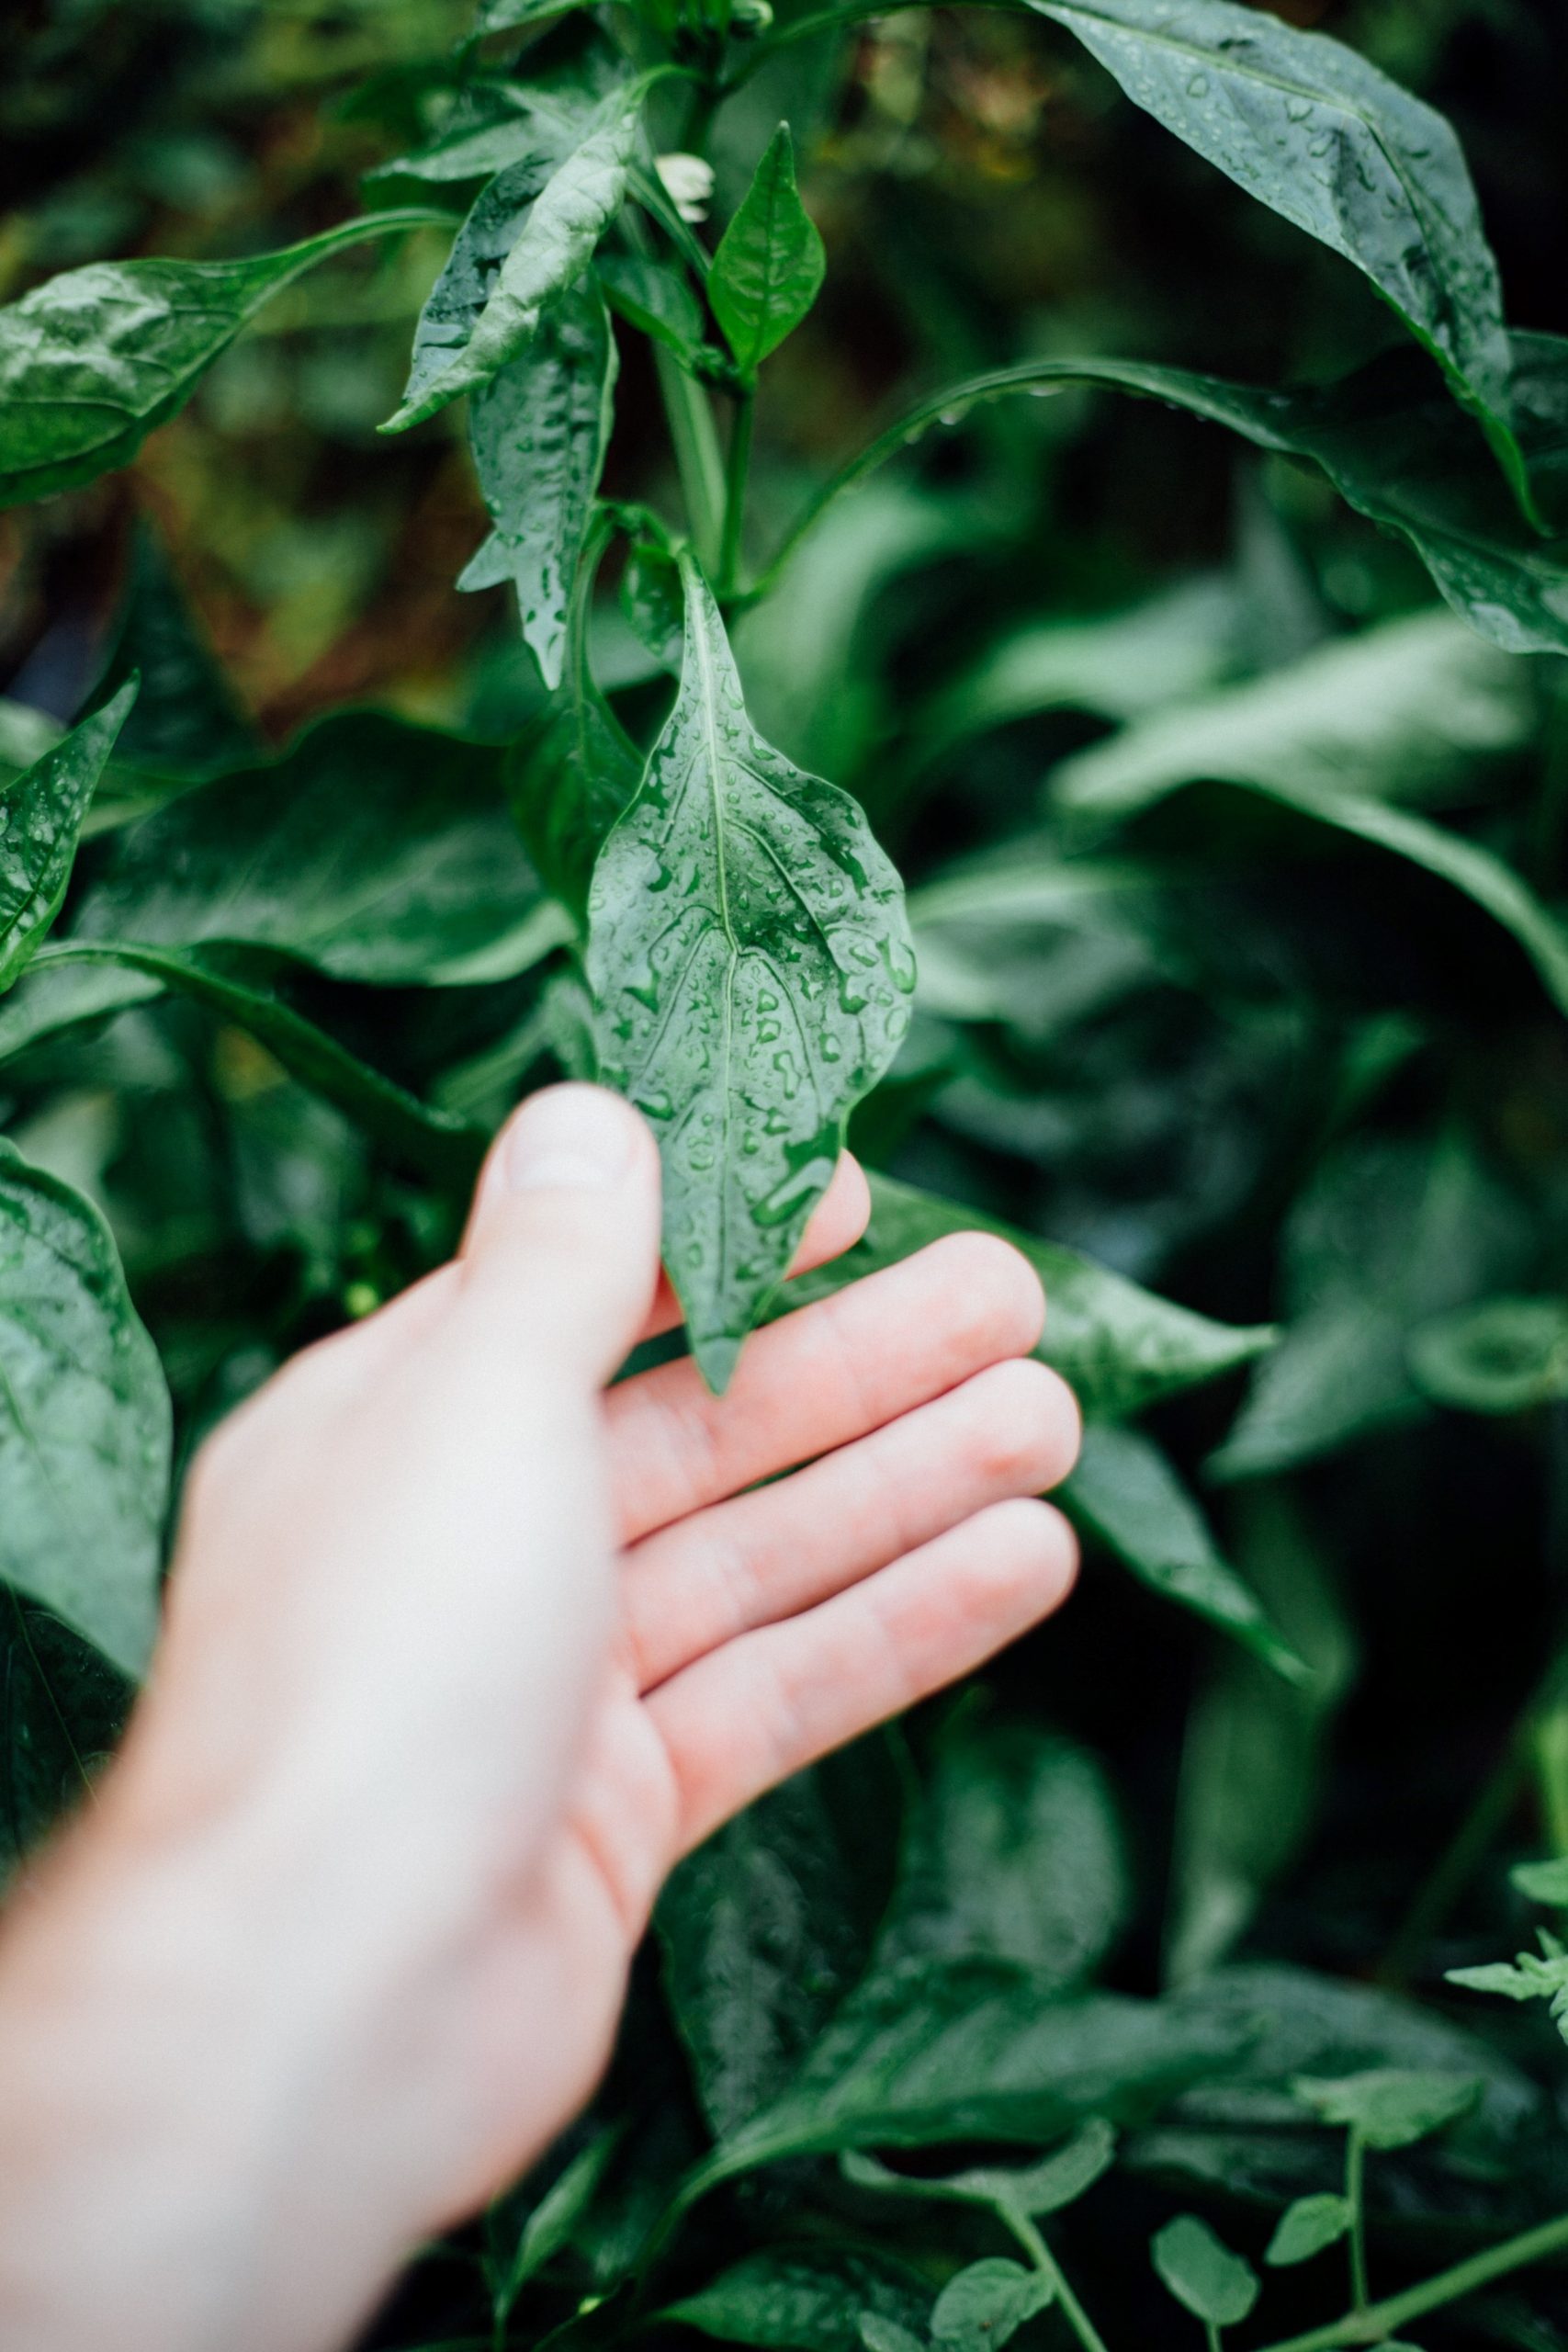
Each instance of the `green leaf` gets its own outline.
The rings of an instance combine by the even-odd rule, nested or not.
[[[679,676],[683,645],[683,602],[678,560],[668,542],[649,537],[636,537],[628,548],[621,582],[621,606],[636,635],[661,667]]]
[[[149,433],[179,412],[207,368],[273,296],[327,256],[351,246],[443,217],[407,208],[364,216],[276,253],[226,263],[150,259],[96,264],[53,277],[0,311],[0,507],[83,484],[130,462]]]
[[[1024,2323],[1051,2305],[1055,2292],[1053,2279],[1008,2257],[985,2257],[956,2274],[942,2291],[931,2312],[930,2325],[934,2341],[954,2352],[987,2352],[1010,2341]]]
[[[1344,2238],[1352,2227],[1353,2209],[1344,2197],[1330,2193],[1317,2193],[1296,2199],[1280,2217],[1263,2259],[1272,2267],[1291,2267],[1304,2262]]]
[[[878,1966],[918,1956],[990,1955],[1029,1966],[1040,1985],[1061,1991],[1080,1984],[1096,1970],[1124,1920],[1129,1896],[1120,1829],[1102,1772],[1089,1754],[1028,1724],[976,1721],[970,1711],[950,1725],[938,1747],[935,1766],[908,1832],[897,1885],[878,1951]]]
[[[1247,2319],[1260,2293],[1260,2283],[1249,2264],[1228,2249],[1205,2222],[1193,2215],[1181,2215],[1165,2226],[1152,2241],[1151,2253],[1156,2272],[1171,2294],[1194,2316],[1217,2327],[1236,2324]]]
[[[101,705],[132,677],[140,679],[140,691],[116,746],[118,761],[163,777],[196,782],[261,758],[264,749],[194,616],[164,548],[145,521],[133,533],[130,571],[111,651],[93,700]]]
[[[1090,2118],[1147,2114],[1192,2081],[1224,2074],[1247,2043],[1248,2032],[1233,2022],[1219,2030],[1167,2004],[1099,1994],[1049,1999],[1028,1969],[972,1957],[950,1962],[908,1962],[874,1974],[840,2011],[782,2096],[724,2140],[687,2186],[687,2200],[724,2179],[791,2156],[871,2146],[916,2147],[975,2139],[1049,2142]]]
[[[1508,1873],[1513,1886],[1529,1900],[1540,1904],[1568,1907],[1568,1858],[1559,1857],[1545,1861],[1517,1865]]]
[[[1313,1670],[1309,1683],[1291,1683],[1234,1642],[1216,1646],[1190,1713],[1182,1748],[1172,1856],[1166,1968],[1171,1983],[1186,1983],[1210,1970],[1247,1928],[1262,1897],[1297,1854],[1313,1828],[1324,1774],[1325,1734],[1353,1671],[1355,1638],[1329,1571],[1294,1500],[1281,1485],[1265,1484],[1244,1491],[1237,1502],[1237,1558],[1270,1620]]]
[[[580,928],[585,927],[593,865],[607,835],[637,793],[640,776],[638,754],[609,707],[585,673],[574,679],[570,675],[539,720],[519,739],[506,763],[506,784],[513,816],[532,858],[554,897],[570,910]]]
[[[1271,1348],[1277,1336],[1270,1327],[1227,1327],[1162,1299],[1074,1251],[1032,1236],[957,1203],[873,1173],[871,1220],[863,1239],[832,1264],[792,1281],[778,1304],[778,1312],[822,1297],[953,1232],[978,1231],[998,1235],[1021,1250],[1040,1275],[1048,1299],[1047,1325],[1036,1354],[1057,1369],[1073,1387],[1088,1419],[1098,1420],[1128,1415],[1245,1364]]]
[[[0,1577],[54,1612],[125,1673],[137,1676],[145,1665],[153,1638],[170,1459],[170,1405],[157,1354],[131,1304],[112,1238],[99,1211],[70,1185],[25,1161],[11,1145],[0,1140],[0,1489],[6,1498],[0,1524]]]
[[[862,2352],[861,2321],[871,2317],[912,2331],[922,2329],[931,2293],[917,2272],[873,2250],[816,2245],[769,2249],[747,2256],[702,2289],[664,2309],[660,2319],[680,2322],[722,2342],[798,2352]]]
[[[743,1339],[782,1282],[810,1212],[835,1168],[849,1111],[886,1071],[907,1023],[915,973],[898,878],[849,797],[799,771],[759,736],[748,718],[722,620],[694,562],[682,554],[688,616],[681,689],[634,800],[602,848],[592,885],[587,968],[595,1001],[601,1073],[656,1123],[663,1162],[666,1262],[683,1307],[693,1352],[716,1391],[727,1384]]]
[[[137,695],[133,680],[0,792],[0,991],[11,986],[47,934],[62,901],[73,863],[82,820]]]
[[[98,1770],[117,1743],[132,1697],[130,1683],[104,1657],[51,1613],[24,1600],[13,1590],[0,1595],[0,1877],[8,1878],[64,1812],[89,1792]]]
[[[1487,1414],[1512,1414],[1568,1396],[1568,1301],[1559,1297],[1499,1297],[1434,1318],[1412,1330],[1408,1343],[1408,1366],[1416,1384],[1426,1395],[1439,1404]]]
[[[703,321],[700,306],[682,271],[674,264],[637,254],[606,251],[600,254],[594,267],[612,309],[640,332],[660,342],[690,366],[703,345]]]
[[[850,2151],[840,2159],[842,2175],[857,2187],[920,2199],[979,2204],[1034,2218],[1067,2208],[1094,2186],[1114,2161],[1117,2135],[1109,2122],[1091,2118],[1068,2142],[1035,2165],[1018,2168],[986,2166],[938,2177],[897,2173],[864,2153]]]
[[[452,278],[434,290],[416,333],[414,363],[401,406],[380,430],[400,433],[434,413],[460,393],[482,384],[522,353],[536,335],[548,303],[581,276],[624,198],[650,75],[644,75],[613,91],[587,116],[574,147],[535,193],[536,175],[532,161],[513,168],[482,195],[468,223],[474,233],[461,260],[454,250]]]
[[[1358,266],[1443,369],[1455,396],[1476,414],[1517,493],[1529,510],[1529,478],[1512,424],[1508,355],[1498,274],[1461,150],[1449,122],[1349,48],[1226,0],[1030,0],[1032,6],[1073,32],[1141,107],[1256,198]]]
[[[293,1009],[275,991],[273,970],[253,952],[215,947],[195,950],[152,947],[124,942],[63,943],[41,949],[23,988],[0,1014],[0,1059],[39,1041],[153,999],[167,989],[189,997],[255,1037],[299,1082],[335,1104],[399,1158],[446,1183],[470,1182],[482,1157],[487,1135],[463,1119],[429,1105],[375,1070]]]
[[[749,377],[807,316],[819,291],[826,267],[823,241],[798,198],[790,129],[781,122],[758,165],[750,187],[717,247],[707,281],[707,300],[740,369]]]
[[[1060,1494],[1065,1506],[1148,1587],[1236,1637],[1275,1672],[1294,1682],[1310,1679],[1310,1669],[1271,1625],[1255,1595],[1220,1554],[1201,1516],[1164,1454],[1143,1434],[1127,1429],[1095,1426],[1087,1429],[1078,1464]]]
[[[622,2136],[619,2126],[608,2125],[595,2133],[568,2162],[545,2194],[518,2219],[517,2205],[527,2186],[490,2208],[485,2216],[486,2267],[495,2318],[504,2324],[525,2285],[570,2242],[572,2231],[592,2200]]]
[[[1297,662],[1194,701],[1162,709],[1065,761],[1053,772],[1052,793],[1060,806],[1110,819],[1132,816],[1189,782],[1213,779],[1274,792],[1296,806],[1335,806],[1350,792],[1359,800],[1435,799],[1454,789],[1472,791],[1481,761],[1517,749],[1529,735],[1536,715],[1535,681],[1523,666],[1438,610],[1399,619],[1314,650]]]
[[[677,1867],[658,1903],[654,1921],[663,1954],[665,1990],[692,2064],[703,2110],[716,2137],[737,2128],[779,2094],[866,1968],[892,1882],[899,1804],[893,1769],[879,1742],[866,1741],[789,1781],[746,1809]]]
[[[492,584],[497,575],[511,578],[516,589],[524,637],[536,655],[546,686],[560,685],[567,644],[570,606],[612,426],[616,354],[605,303],[594,279],[586,275],[547,307],[533,344],[476,391],[469,407],[469,436],[479,480],[495,530],[457,582],[459,589]]]
[[[569,10],[587,4],[587,0],[479,0],[473,33],[477,39],[502,30],[532,26]]]
[[[1337,384],[1298,390],[1269,390],[1133,362],[1106,359],[1039,359],[966,379],[922,400],[820,488],[793,529],[757,591],[761,593],[838,496],[937,424],[958,422],[976,404],[1020,394],[1040,396],[1093,384],[1162,401],[1235,431],[1256,447],[1318,467],[1352,507],[1413,547],[1447,602],[1479,633],[1510,652],[1568,651],[1568,536],[1543,541],[1521,514],[1476,436],[1419,353],[1390,352]],[[1535,477],[1561,492],[1564,424],[1568,419],[1568,339],[1517,332],[1510,337],[1516,425]]]
[[[1351,2129],[1373,2150],[1393,2150],[1413,2144],[1459,2120],[1475,2105],[1482,2086],[1476,2077],[1395,2068],[1377,2068],[1337,2079],[1298,2076],[1291,2086],[1298,2099],[1325,2122]]]
[[[874,2312],[861,2312],[857,2322],[859,2341],[866,2352],[926,2352],[927,2340],[923,2335]]]
[[[528,968],[568,934],[563,916],[545,901],[507,814],[498,751],[442,732],[367,712],[341,714],[313,726],[283,755],[186,792],[121,833],[106,870],[85,893],[70,933],[73,944],[107,940],[182,948],[221,943],[281,949],[339,978],[385,985],[448,985],[504,979]]]

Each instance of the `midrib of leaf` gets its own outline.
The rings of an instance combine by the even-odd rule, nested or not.
[[[734,988],[740,957],[729,905],[725,815],[719,782],[719,759],[716,719],[716,694],[707,614],[700,582],[689,557],[682,557],[682,565],[689,607],[693,614],[692,638],[697,656],[702,724],[707,752],[709,796],[714,813],[718,913],[728,954],[724,999],[722,1109],[725,1160],[728,1162],[734,1020]],[[728,1183],[718,1186],[718,1262],[721,1269],[728,1267]]]

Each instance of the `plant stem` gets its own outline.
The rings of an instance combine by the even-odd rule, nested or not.
[[[705,569],[713,566],[718,557],[725,504],[725,473],[710,404],[702,388],[682,367],[675,355],[661,345],[654,345],[656,368],[693,539]]]
[[[1208,2352],[1223,2352],[1220,2330],[1217,2324],[1212,2321],[1204,2321],[1208,2348]]]
[[[741,541],[755,407],[755,391],[750,388],[737,394],[734,417],[726,466],[722,543],[720,551],[717,593],[721,603],[738,593]]]
[[[1352,2301],[1356,2312],[1366,2312],[1370,2303],[1364,2209],[1365,2142],[1360,2132],[1352,2126],[1348,2136],[1344,2196],[1350,2207],[1349,2256]]]
[[[1568,2249],[1568,2215],[1562,2215],[1472,2257],[1404,2292],[1349,2313],[1326,2325],[1261,2348],[1263,2352],[1337,2352],[1338,2347],[1379,2344],[1407,2324],[1473,2292],[1501,2276]]]
[[[998,2203],[995,2211],[1030,2256],[1039,2273],[1051,2283],[1058,2306],[1085,2352],[1108,2352],[1108,2347],[1070,2286],[1042,2233],[1026,2214]]]

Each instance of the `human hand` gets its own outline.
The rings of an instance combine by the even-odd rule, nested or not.
[[[209,1442],[190,1480],[162,1647],[123,1754],[0,1952],[0,2303],[12,2352],[115,2340],[119,2350],[318,2346],[347,2333],[417,2237],[475,2209],[538,2153],[589,2094],[609,2049],[630,1958],[661,1881],[678,1857],[763,1788],[974,1666],[1059,1602],[1074,1574],[1071,1534],[1037,1495],[1071,1466],[1077,1412],[1060,1380],[1030,1360],[1043,1309],[1033,1272],[998,1240],[957,1236],[755,1335],[723,1400],[682,1361],[604,1390],[633,1342],[677,1318],[658,1274],[658,1161],[648,1128],[611,1095],[570,1086],[531,1099],[491,1151],[460,1258],[373,1317],[299,1357]],[[803,1264],[837,1255],[864,1226],[864,1181],[846,1160],[807,1234]]]

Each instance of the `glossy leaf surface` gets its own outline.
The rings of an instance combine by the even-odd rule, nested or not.
[[[7,786],[0,789],[0,991],[13,983],[47,933],[60,907],[70,876],[82,820],[137,693],[130,683],[98,711],[87,718]]]
[[[860,2352],[862,2318],[871,2316],[912,2330],[923,2327],[930,2294],[917,2272],[888,2257],[844,2247],[779,2247],[750,2255],[704,2287],[667,2308],[661,2317],[682,2323],[722,2342],[798,2352]]]
[[[683,1306],[694,1353],[716,1389],[727,1384],[742,1340],[781,1283],[813,1205],[833,1173],[849,1111],[886,1070],[906,1025],[915,968],[898,881],[854,803],[829,785],[802,773],[763,741],[750,722],[721,619],[705,583],[686,558],[686,639],[680,693],[634,800],[601,850],[592,887],[587,967],[595,1000],[601,1072],[654,1121],[663,1161],[666,1261]]]
[[[421,224],[434,217],[415,209],[367,215],[281,251],[228,263],[152,259],[96,264],[51,278],[0,311],[0,506],[53,494],[129,463],[148,434],[183,408],[203,373],[272,297],[322,259],[356,243]]]
[[[484,500],[495,527],[457,583],[473,589],[509,577],[515,587],[524,638],[536,655],[546,685],[560,685],[567,644],[570,607],[611,428],[616,351],[603,296],[591,274],[583,276],[546,310],[537,334],[523,353],[477,390],[469,407],[469,437]]]
[[[52,1611],[127,1675],[138,1675],[146,1664],[155,1626],[170,1451],[170,1401],[156,1352],[130,1302],[113,1241],[98,1211],[73,1187],[25,1161],[10,1144],[0,1143],[0,1476],[7,1501],[0,1530],[0,1578]]]
[[[1524,462],[1512,427],[1508,357],[1498,276],[1459,141],[1445,119],[1342,43],[1224,0],[1031,0],[1031,5],[1075,33],[1139,105],[1258,199],[1356,265],[1443,368],[1457,396],[1476,413],[1517,492],[1529,498]]]
[[[799,199],[789,127],[781,124],[761,160],[746,195],[720,241],[707,281],[707,299],[740,369],[749,377],[802,321],[816,300],[827,266],[821,238]]]
[[[612,92],[587,116],[572,151],[543,178],[532,159],[513,167],[485,192],[469,220],[473,233],[460,262],[456,250],[451,277],[434,291],[416,334],[414,362],[402,403],[382,430],[399,433],[427,418],[465,390],[485,384],[534,340],[549,302],[575,282],[624,199],[647,86],[645,76]]]

